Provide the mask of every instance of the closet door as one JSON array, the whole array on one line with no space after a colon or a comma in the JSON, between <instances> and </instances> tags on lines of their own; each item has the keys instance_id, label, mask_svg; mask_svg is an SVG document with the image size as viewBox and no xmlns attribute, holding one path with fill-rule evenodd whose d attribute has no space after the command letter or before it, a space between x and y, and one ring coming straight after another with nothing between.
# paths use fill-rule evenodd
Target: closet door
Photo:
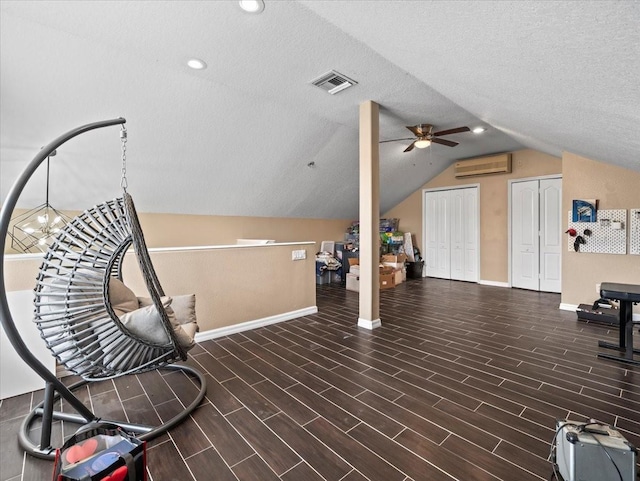
<instances>
[{"instance_id":1,"label":"closet door","mask_svg":"<svg viewBox=\"0 0 640 481\"><path fill-rule=\"evenodd\" d=\"M478 243L479 239L478 224L478 191L477 187L425 192L425 230L426 248L425 259L427 276L466 281L477 282L479 273L478 266Z\"/></svg>"},{"instance_id":2,"label":"closet door","mask_svg":"<svg viewBox=\"0 0 640 481\"><path fill-rule=\"evenodd\" d=\"M478 208L477 199L478 188L472 188L450 190L451 246L451 279L478 282L477 254L478 250L477 242L478 236Z\"/></svg>"},{"instance_id":3,"label":"closet door","mask_svg":"<svg viewBox=\"0 0 640 481\"><path fill-rule=\"evenodd\" d=\"M463 219L464 231L464 241L463 245L464 251L464 275L463 280L473 282L479 282L479 209L478 188L474 188L464 189L464 215Z\"/></svg>"},{"instance_id":4,"label":"closet door","mask_svg":"<svg viewBox=\"0 0 640 481\"><path fill-rule=\"evenodd\" d=\"M513 287L552 292L561 292L561 250L562 236L561 205L562 199L560 178L552 178L511 183L511 283Z\"/></svg>"},{"instance_id":5,"label":"closet door","mask_svg":"<svg viewBox=\"0 0 640 481\"><path fill-rule=\"evenodd\" d=\"M540 194L540 280L539 290L549 292L561 292L561 259L562 225L561 213L562 209L562 179L541 179L539 188Z\"/></svg>"},{"instance_id":6,"label":"closet door","mask_svg":"<svg viewBox=\"0 0 640 481\"><path fill-rule=\"evenodd\" d=\"M434 191L426 193L426 216L425 220L426 240L426 275L432 277L450 278L450 239L449 208L449 191Z\"/></svg>"},{"instance_id":7,"label":"closet door","mask_svg":"<svg viewBox=\"0 0 640 481\"><path fill-rule=\"evenodd\" d=\"M450 278L456 280L464 280L465 276L465 197L464 193L465 189L450 190L450 216L451 220L450 245L450 261L451 265Z\"/></svg>"},{"instance_id":8,"label":"closet door","mask_svg":"<svg viewBox=\"0 0 640 481\"><path fill-rule=\"evenodd\" d=\"M512 287L534 290L539 290L539 217L538 180L512 183L512 210L511 215L512 237Z\"/></svg>"}]
</instances>

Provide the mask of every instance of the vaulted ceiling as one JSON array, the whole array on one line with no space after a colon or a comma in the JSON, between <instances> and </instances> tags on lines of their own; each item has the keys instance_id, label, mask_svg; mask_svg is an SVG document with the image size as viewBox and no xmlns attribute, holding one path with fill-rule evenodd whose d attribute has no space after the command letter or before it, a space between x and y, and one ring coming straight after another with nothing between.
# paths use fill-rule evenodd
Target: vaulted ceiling
<instances>
[{"instance_id":1,"label":"vaulted ceiling","mask_svg":"<svg viewBox=\"0 0 640 481\"><path fill-rule=\"evenodd\" d=\"M256 16L240 10L237 1L2 1L0 13L0 139L1 195L3 199L20 171L45 143L82 124L123 116L128 120L127 167L129 188L141 212L324 218L356 218L358 213L358 109L361 102L372 99L381 105L380 140L412 137L405 127L428 122L440 130L461 126L486 126L484 134L462 133L446 137L460 144L454 148L438 145L402 153L410 141L380 143L381 211L391 208L456 160L529 147L559 157L564 150L640 172L640 1L265 1L265 10ZM118 127L90 132L63 145L51 162L50 202L61 209L83 209L118 195L121 169ZM356 81L356 85L332 96L309 82L333 69ZM18 206L32 207L44 201L45 168L40 168L25 191ZM185 65L193 56L206 61L207 69L195 71Z\"/></svg>"}]
</instances>

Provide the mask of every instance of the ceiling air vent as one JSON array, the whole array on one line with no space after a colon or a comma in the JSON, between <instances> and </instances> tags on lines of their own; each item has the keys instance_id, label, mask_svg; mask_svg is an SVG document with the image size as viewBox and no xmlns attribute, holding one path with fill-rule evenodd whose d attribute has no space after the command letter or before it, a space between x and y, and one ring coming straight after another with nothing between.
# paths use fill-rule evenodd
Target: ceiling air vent
<instances>
[{"instance_id":1,"label":"ceiling air vent","mask_svg":"<svg viewBox=\"0 0 640 481\"><path fill-rule=\"evenodd\" d=\"M326 91L330 94L333 95L358 83L350 79L344 75L332 70L313 80L311 83L316 86Z\"/></svg>"}]
</instances>

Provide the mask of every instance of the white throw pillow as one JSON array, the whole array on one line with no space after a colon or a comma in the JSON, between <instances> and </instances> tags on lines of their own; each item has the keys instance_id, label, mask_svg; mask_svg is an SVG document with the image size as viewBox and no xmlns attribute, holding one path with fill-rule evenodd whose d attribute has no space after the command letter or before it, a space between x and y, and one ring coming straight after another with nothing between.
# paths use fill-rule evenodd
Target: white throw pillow
<instances>
[{"instance_id":1,"label":"white throw pillow","mask_svg":"<svg viewBox=\"0 0 640 481\"><path fill-rule=\"evenodd\" d=\"M138 298L142 307L136 310L122 315L120 319L126 329L134 335L150 342L161 344L167 344L169 339L162 325L162 320L155 306L149 298ZM189 350L195 345L194 336L198 328L196 323L188 320L184 324L179 321L173 308L174 298L170 297L162 297L161 300L170 322L173 327L178 343L183 349ZM192 302L188 299L181 299L178 303L178 309L184 314L195 319L195 296L177 296L185 298L193 297Z\"/></svg>"},{"instance_id":2,"label":"white throw pillow","mask_svg":"<svg viewBox=\"0 0 640 481\"><path fill-rule=\"evenodd\" d=\"M178 324L197 323L195 305L195 294L188 295L171 296L172 301L171 306L175 314ZM138 302L140 307L148 306L153 304L152 299L147 297L138 297Z\"/></svg>"}]
</instances>

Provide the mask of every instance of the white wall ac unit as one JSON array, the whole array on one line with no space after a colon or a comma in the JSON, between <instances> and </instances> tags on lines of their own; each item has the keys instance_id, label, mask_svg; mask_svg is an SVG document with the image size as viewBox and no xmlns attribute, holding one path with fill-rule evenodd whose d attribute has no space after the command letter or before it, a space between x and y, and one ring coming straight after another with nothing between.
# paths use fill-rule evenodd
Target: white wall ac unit
<instances>
[{"instance_id":1,"label":"white wall ac unit","mask_svg":"<svg viewBox=\"0 0 640 481\"><path fill-rule=\"evenodd\" d=\"M511 173L512 169L512 164L511 153L465 160L456 162L454 166L454 174L456 178L479 175L498 173Z\"/></svg>"}]
</instances>

